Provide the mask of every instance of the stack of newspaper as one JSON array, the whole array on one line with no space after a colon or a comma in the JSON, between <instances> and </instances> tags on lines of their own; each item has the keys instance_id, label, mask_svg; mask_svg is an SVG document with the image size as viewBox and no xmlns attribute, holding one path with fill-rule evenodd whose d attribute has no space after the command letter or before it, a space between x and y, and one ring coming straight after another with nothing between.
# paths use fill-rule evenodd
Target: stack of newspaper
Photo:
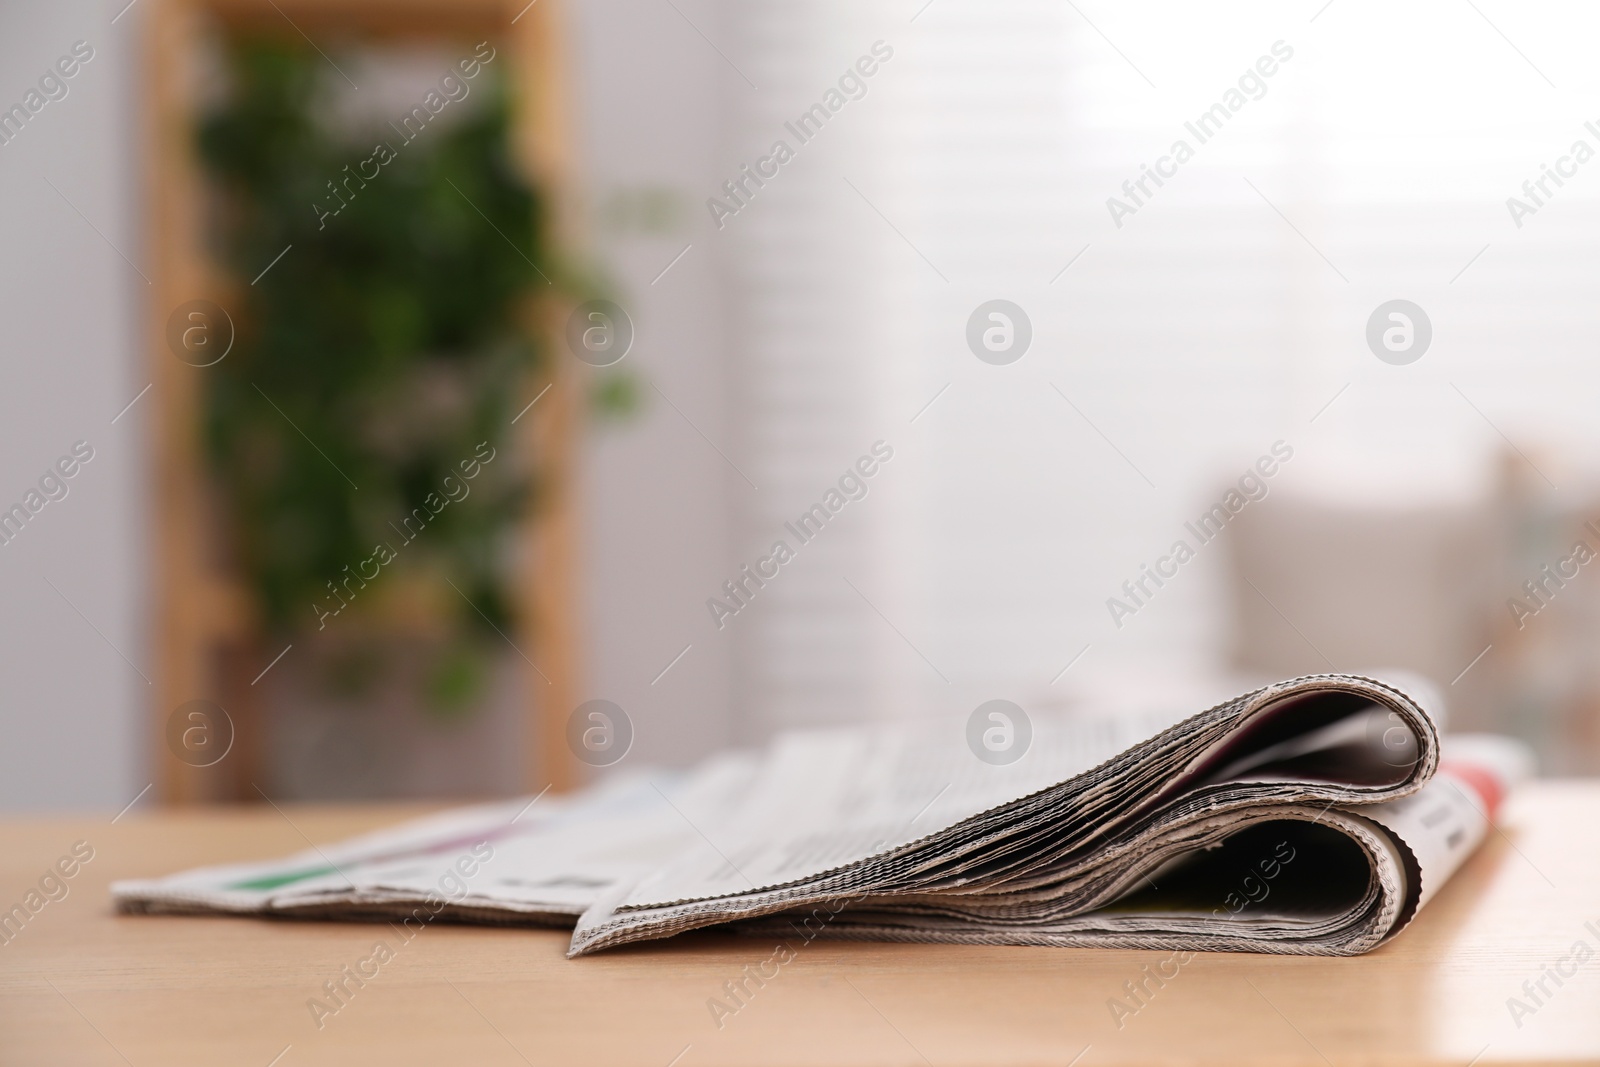
<instances>
[{"instance_id":1,"label":"stack of newspaper","mask_svg":"<svg viewBox=\"0 0 1600 1067\"><path fill-rule=\"evenodd\" d=\"M761 751L718 755L691 773L618 776L581 793L461 809L268 863L216 867L112 887L119 907L129 913L231 913L416 923L442 920L573 927L570 956L705 927L858 939L1338 954L1365 953L1402 929L1488 834L1500 798L1532 769L1526 749L1502 737L1460 735L1441 740L1425 688L1329 673L1276 683L1173 723L1138 717L1036 719L1026 754L1007 764L981 758L960 729L862 728L788 734Z\"/></svg>"}]
</instances>

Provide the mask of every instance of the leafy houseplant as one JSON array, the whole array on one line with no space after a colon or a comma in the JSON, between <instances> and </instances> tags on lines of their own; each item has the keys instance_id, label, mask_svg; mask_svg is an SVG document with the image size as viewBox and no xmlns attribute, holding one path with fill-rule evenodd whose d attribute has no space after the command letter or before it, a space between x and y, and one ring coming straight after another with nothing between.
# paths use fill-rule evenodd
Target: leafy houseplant
<instances>
[{"instance_id":1,"label":"leafy houseplant","mask_svg":"<svg viewBox=\"0 0 1600 1067\"><path fill-rule=\"evenodd\" d=\"M512 620L509 576L512 534L536 487L510 433L541 355L527 326L530 303L555 272L539 223L539 200L509 159L509 102L491 54L469 85L477 100L419 131L390 124L356 130L334 123L325 63L315 52L276 41L243 39L230 45L231 92L200 123L198 148L215 187L222 258L240 279L235 349L206 373L203 404L209 461L224 504L228 541L271 636L322 640L344 650L336 676L354 684L379 669L383 635L426 633L431 638L430 704L443 712L468 707L485 680L489 653Z\"/></svg>"}]
</instances>

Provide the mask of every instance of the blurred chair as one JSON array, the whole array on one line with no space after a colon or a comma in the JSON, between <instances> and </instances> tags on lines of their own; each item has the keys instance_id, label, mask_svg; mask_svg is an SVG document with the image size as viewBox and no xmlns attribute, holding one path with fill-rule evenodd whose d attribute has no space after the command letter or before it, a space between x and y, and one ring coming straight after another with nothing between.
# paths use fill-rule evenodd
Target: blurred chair
<instances>
[{"instance_id":1,"label":"blurred chair","mask_svg":"<svg viewBox=\"0 0 1600 1067\"><path fill-rule=\"evenodd\" d=\"M1333 670L1404 668L1423 674L1446 693L1455 727L1487 726L1494 718L1491 705L1497 661L1479 654L1493 641L1493 620L1502 550L1487 502L1418 504L1391 508L1351 503L1285 488L1236 516L1230 532L1233 662L1242 669L1278 676Z\"/></svg>"},{"instance_id":2,"label":"blurred chair","mask_svg":"<svg viewBox=\"0 0 1600 1067\"><path fill-rule=\"evenodd\" d=\"M1422 492L1409 504L1356 503L1330 492L1286 488L1240 514L1231 524L1232 661L1239 669L1276 676L1331 670L1406 668L1428 677L1445 696L1452 730L1501 730L1533 744L1547 773L1591 773L1600 767L1600 665L1591 653L1600 641L1600 590L1576 547L1581 541L1600 561L1600 494L1591 489L1559 492L1524 459L1508 454L1492 487L1469 499L1429 501Z\"/></svg>"}]
</instances>

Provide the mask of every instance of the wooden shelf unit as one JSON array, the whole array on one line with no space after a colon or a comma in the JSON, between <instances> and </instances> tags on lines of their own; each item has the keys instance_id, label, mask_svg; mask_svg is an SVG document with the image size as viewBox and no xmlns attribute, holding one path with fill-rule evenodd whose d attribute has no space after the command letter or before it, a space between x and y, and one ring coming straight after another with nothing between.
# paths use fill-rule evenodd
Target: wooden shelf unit
<instances>
[{"instance_id":1,"label":"wooden shelf unit","mask_svg":"<svg viewBox=\"0 0 1600 1067\"><path fill-rule=\"evenodd\" d=\"M148 0L143 68L146 95L144 212L153 268L146 334L152 389L152 583L156 671L148 734L158 765L156 794L169 804L257 798L261 755L259 718L251 709L249 679L276 651L262 648L254 607L243 585L213 558L211 503L199 434L201 370L178 360L166 345L166 322L174 307L194 299L223 303L240 282L223 275L208 256L202 216L204 181L195 150L197 68L207 30L274 32L296 40L322 38L491 40L509 56L515 111L514 148L544 203L546 232L554 248L573 248L578 239L568 198L571 168L563 61L555 0ZM519 423L516 445L537 457L541 507L527 525L527 564L518 578L517 600L525 628L518 641L543 669L525 671L531 700L524 784L531 791L571 788L578 772L565 740L565 715L577 703L576 538L573 472L582 398L571 365L557 352L565 308L541 298L533 315L550 352L528 399L549 384L549 394ZM237 729L236 752L216 767L198 771L172 756L164 740L167 718L177 706L194 699L210 699L228 709Z\"/></svg>"}]
</instances>

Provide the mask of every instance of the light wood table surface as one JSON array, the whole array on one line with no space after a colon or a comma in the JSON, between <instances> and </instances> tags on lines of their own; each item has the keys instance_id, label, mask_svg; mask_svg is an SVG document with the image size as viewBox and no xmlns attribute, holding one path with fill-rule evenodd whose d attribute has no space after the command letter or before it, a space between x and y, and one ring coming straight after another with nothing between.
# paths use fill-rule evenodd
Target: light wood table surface
<instances>
[{"instance_id":1,"label":"light wood table surface","mask_svg":"<svg viewBox=\"0 0 1600 1067\"><path fill-rule=\"evenodd\" d=\"M1327 959L1228 954L1199 954L1118 1029L1106 1002L1165 952L812 942L718 1027L707 1004L728 982L773 955L773 942L705 933L568 962L564 932L430 925L404 945L389 926L113 915L106 888L113 878L155 876L192 866L275 856L417 814L417 807L264 808L131 813L120 818L15 818L0 825L0 909L15 904L76 841L89 841L95 856L0 952L0 1065L231 1065L297 1067L313 1064L411 1064L850 1065L1105 1064L1469 1064L1600 1062L1600 954L1583 964L1532 1014L1514 1021L1506 1002L1581 941L1600 953L1600 784L1559 782L1531 785L1511 800L1496 834L1399 938L1364 958ZM306 1003L346 966L371 955L378 938L398 947L393 958L319 1029Z\"/></svg>"}]
</instances>

